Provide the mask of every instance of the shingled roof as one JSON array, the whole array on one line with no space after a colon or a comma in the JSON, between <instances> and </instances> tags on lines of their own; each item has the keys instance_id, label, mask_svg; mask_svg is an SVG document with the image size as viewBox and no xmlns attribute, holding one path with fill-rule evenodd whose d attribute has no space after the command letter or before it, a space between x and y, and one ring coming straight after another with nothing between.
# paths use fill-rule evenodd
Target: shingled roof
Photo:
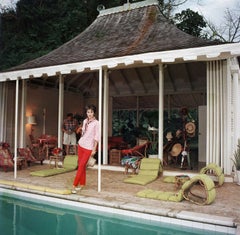
<instances>
[{"instance_id":1,"label":"shingled roof","mask_svg":"<svg viewBox=\"0 0 240 235\"><path fill-rule=\"evenodd\" d=\"M9 71L36 68L73 63L108 58L140 54L150 52L155 52L191 48L212 45L216 43L191 36L179 30L176 26L172 24L160 13L157 1L151 0L142 3L126 4L120 8L114 8L101 11L99 15L93 23L84 31L74 38L48 54L10 69Z\"/></svg>"}]
</instances>

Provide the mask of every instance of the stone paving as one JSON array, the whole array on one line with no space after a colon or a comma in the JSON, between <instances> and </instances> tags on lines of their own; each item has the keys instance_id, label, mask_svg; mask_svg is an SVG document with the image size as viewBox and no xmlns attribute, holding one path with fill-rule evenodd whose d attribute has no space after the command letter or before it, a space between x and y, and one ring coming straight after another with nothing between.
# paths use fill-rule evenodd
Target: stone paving
<instances>
[{"instance_id":1,"label":"stone paving","mask_svg":"<svg viewBox=\"0 0 240 235\"><path fill-rule=\"evenodd\" d=\"M116 171L103 169L101 172L101 192L98 192L98 170L95 168L87 168L87 186L77 195L68 195L68 199L76 200L76 198L90 198L91 203L102 204L109 204L122 205L127 203L129 207L134 207L136 211L144 209L146 211L149 209L161 211L168 210L172 213L178 213L182 211L202 213L207 214L211 217L212 216L228 217L233 219L234 223L239 224L240 222L240 187L235 183L224 183L222 187L216 188L216 200L210 205L197 205L185 200L181 202L173 202L142 198L136 197L136 193L144 189L150 189L164 191L177 191L176 186L173 184L163 182L163 176L161 176L155 181L145 186L124 183L123 181L125 177L131 177L124 174L123 168L119 167L116 167ZM30 171L41 170L39 169L49 168L48 164L41 165L36 164L18 171L16 180L14 180L14 176L13 171L5 172L0 169L0 180L16 181L22 183L54 188L55 189L71 189L73 181L76 171L49 177L40 177L30 176ZM184 170L184 174L188 174L188 172Z\"/></svg>"}]
</instances>

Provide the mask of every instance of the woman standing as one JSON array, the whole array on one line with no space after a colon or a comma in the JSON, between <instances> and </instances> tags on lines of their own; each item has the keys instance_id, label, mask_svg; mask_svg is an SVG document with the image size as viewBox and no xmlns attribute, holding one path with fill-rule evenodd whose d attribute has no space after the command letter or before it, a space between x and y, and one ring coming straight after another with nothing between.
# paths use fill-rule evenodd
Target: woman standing
<instances>
[{"instance_id":1,"label":"woman standing","mask_svg":"<svg viewBox=\"0 0 240 235\"><path fill-rule=\"evenodd\" d=\"M90 156L94 156L96 153L97 147L99 140L99 121L95 118L96 108L94 105L88 105L90 106L86 106L85 111L86 109L87 118L83 121L82 132L82 137L79 139L78 144L78 168L73 184L72 194L76 194L78 190L79 191L85 186L86 182L86 165L90 157Z\"/></svg>"}]
</instances>

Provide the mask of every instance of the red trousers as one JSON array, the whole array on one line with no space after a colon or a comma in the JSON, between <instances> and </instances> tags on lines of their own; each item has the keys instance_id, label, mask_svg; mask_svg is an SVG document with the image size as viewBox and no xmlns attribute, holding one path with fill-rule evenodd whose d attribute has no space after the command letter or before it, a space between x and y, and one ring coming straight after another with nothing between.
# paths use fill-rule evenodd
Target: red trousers
<instances>
[{"instance_id":1,"label":"red trousers","mask_svg":"<svg viewBox=\"0 0 240 235\"><path fill-rule=\"evenodd\" d=\"M92 150L90 150L83 148L78 145L78 168L74 181L73 185L76 186L80 185L83 186L86 184L86 165L91 155Z\"/></svg>"}]
</instances>

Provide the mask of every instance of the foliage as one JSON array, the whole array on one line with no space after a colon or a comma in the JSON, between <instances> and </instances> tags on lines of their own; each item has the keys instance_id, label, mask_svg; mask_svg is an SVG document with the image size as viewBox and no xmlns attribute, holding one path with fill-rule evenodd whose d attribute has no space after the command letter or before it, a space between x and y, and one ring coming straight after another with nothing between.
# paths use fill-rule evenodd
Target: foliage
<instances>
[{"instance_id":1,"label":"foliage","mask_svg":"<svg viewBox=\"0 0 240 235\"><path fill-rule=\"evenodd\" d=\"M240 12L240 5L238 5L238 7L233 10L227 9L226 9L224 17L224 21L221 25L221 27L218 27L209 21L207 21L207 25L209 29L210 30L206 33L208 34L210 39L225 42L240 42L240 16L239 18Z\"/></svg>"},{"instance_id":2,"label":"foliage","mask_svg":"<svg viewBox=\"0 0 240 235\"><path fill-rule=\"evenodd\" d=\"M125 3L125 1L117 0L112 1L102 0L85 0L83 1L75 0L20 0L17 3L16 8L6 8L2 9L0 25L0 70L2 70L18 65L41 56L55 49L79 34L91 24L96 18L98 14L97 7L99 4L103 4L107 8L113 7Z\"/></svg>"},{"instance_id":3,"label":"foliage","mask_svg":"<svg viewBox=\"0 0 240 235\"><path fill-rule=\"evenodd\" d=\"M233 157L234 157L232 160L237 171L240 171L240 139L238 142L237 148L234 153Z\"/></svg>"},{"instance_id":4,"label":"foliage","mask_svg":"<svg viewBox=\"0 0 240 235\"><path fill-rule=\"evenodd\" d=\"M137 127L137 114L135 110L122 110L120 111L113 111L113 120L112 122L113 136L117 136L119 135L123 136L124 140L125 141L133 146L136 144L136 138L147 138L151 144L148 149L149 154L158 154L158 132L153 132L148 130L148 126L158 128L158 120L159 114L158 110L139 110L139 122ZM173 109L175 110L171 110L170 115L164 110L164 123L163 140L167 141L165 137L168 131L172 131L170 132L175 133L178 129L182 129L183 127L182 119L180 115L180 111L177 109ZM194 120L197 126L198 120L198 114L197 109L189 109L189 116ZM193 144L198 142L198 135L193 136L195 137L191 137L191 143Z\"/></svg>"},{"instance_id":5,"label":"foliage","mask_svg":"<svg viewBox=\"0 0 240 235\"><path fill-rule=\"evenodd\" d=\"M113 120L112 124L113 136L123 136L123 140L127 143L128 143L132 146L134 146L136 143L136 136L138 136L138 134L136 126L136 112L134 111L126 111L123 110L119 111L114 111L113 114Z\"/></svg>"},{"instance_id":6,"label":"foliage","mask_svg":"<svg viewBox=\"0 0 240 235\"><path fill-rule=\"evenodd\" d=\"M85 0L81 1L77 0L19 0L17 3L16 8L12 7L1 9L0 31L0 71L23 63L30 60L37 58L57 48L80 33L95 20L98 14L97 7L98 5L103 4L105 8L109 8L125 4L127 0L114 0L110 1L106 0ZM169 0L167 1L159 0L160 11L170 20L173 10L188 0ZM130 0L130 2L138 2L142 0Z\"/></svg>"},{"instance_id":7,"label":"foliage","mask_svg":"<svg viewBox=\"0 0 240 235\"><path fill-rule=\"evenodd\" d=\"M189 0L160 0L158 1L159 3L159 7L161 12L167 19L171 20L173 18L173 14L174 10L178 8L181 5L187 2Z\"/></svg>"},{"instance_id":8,"label":"foliage","mask_svg":"<svg viewBox=\"0 0 240 235\"><path fill-rule=\"evenodd\" d=\"M177 13L174 18L174 21L177 27L183 31L191 35L198 37L200 37L202 29L206 27L206 25L207 25L202 16L197 13L199 12L195 12L189 9L185 10L184 9L181 13Z\"/></svg>"},{"instance_id":9,"label":"foliage","mask_svg":"<svg viewBox=\"0 0 240 235\"><path fill-rule=\"evenodd\" d=\"M153 127L157 129L158 127L159 114L158 110L153 110L149 111L149 110L147 111L143 111L140 117L140 126L143 128L141 134L149 140L150 144L147 151L149 155L150 154L157 154L158 152L158 131L149 131L148 127Z\"/></svg>"},{"instance_id":10,"label":"foliage","mask_svg":"<svg viewBox=\"0 0 240 235\"><path fill-rule=\"evenodd\" d=\"M149 148L148 146L147 153L150 154L158 154L158 131L152 131L146 130L146 135L150 143Z\"/></svg>"}]
</instances>

